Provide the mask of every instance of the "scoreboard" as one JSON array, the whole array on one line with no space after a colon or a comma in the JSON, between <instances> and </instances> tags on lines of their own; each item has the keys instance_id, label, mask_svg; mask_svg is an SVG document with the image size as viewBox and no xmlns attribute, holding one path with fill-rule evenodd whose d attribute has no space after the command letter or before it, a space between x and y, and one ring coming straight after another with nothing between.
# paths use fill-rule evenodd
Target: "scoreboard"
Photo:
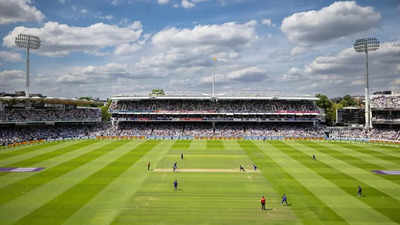
<instances>
[{"instance_id":1,"label":"scoreboard","mask_svg":"<svg viewBox=\"0 0 400 225\"><path fill-rule=\"evenodd\" d=\"M341 124L363 124L365 120L365 116L364 109L356 108L355 108L351 107L353 108L348 108L338 109L336 113L336 123Z\"/></svg>"}]
</instances>

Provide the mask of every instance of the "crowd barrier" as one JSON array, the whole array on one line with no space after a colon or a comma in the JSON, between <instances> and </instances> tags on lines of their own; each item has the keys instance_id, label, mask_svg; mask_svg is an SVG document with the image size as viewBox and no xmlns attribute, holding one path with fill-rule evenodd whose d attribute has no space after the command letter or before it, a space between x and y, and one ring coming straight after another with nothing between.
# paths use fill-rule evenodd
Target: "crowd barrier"
<instances>
[{"instance_id":1,"label":"crowd barrier","mask_svg":"<svg viewBox=\"0 0 400 225\"><path fill-rule=\"evenodd\" d=\"M82 136L82 137L64 138L60 138L62 137L55 139L44 139L28 141L12 143L7 145L5 145L2 147L8 148L12 148L27 145L39 144L47 142L61 141L70 140L80 140L93 139L97 138L94 136Z\"/></svg>"},{"instance_id":2,"label":"crowd barrier","mask_svg":"<svg viewBox=\"0 0 400 225\"><path fill-rule=\"evenodd\" d=\"M400 141L390 140L373 139L363 138L347 138L343 137L337 138L310 137L296 137L274 136L248 136L234 137L212 136L83 136L81 137L65 138L49 139L45 139L29 141L14 143L3 146L3 147L8 148L14 148L20 146L36 144L40 144L40 143L57 141L72 140L96 139L99 140L257 140L270 141L274 140L295 141L303 140L306 141L333 141L354 142L365 143L388 144L393 144L400 145Z\"/></svg>"}]
</instances>

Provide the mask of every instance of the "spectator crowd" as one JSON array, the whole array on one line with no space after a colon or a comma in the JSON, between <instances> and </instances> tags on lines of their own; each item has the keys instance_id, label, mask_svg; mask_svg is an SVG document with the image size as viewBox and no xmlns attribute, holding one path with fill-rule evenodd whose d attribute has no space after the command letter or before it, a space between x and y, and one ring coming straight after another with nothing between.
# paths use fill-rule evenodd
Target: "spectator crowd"
<instances>
[{"instance_id":1,"label":"spectator crowd","mask_svg":"<svg viewBox=\"0 0 400 225\"><path fill-rule=\"evenodd\" d=\"M0 119L0 121L9 122L29 122L48 121L52 121L56 122L61 121L65 122L68 121L78 121L76 122L85 121L98 121L101 117L101 111L97 108L88 108L62 109L51 109L53 110L45 109L30 109L28 110L24 108L22 109L9 109L2 112Z\"/></svg>"},{"instance_id":2,"label":"spectator crowd","mask_svg":"<svg viewBox=\"0 0 400 225\"><path fill-rule=\"evenodd\" d=\"M201 100L165 100L159 101L144 100L140 101L112 101L110 111L114 113L113 118L113 123L96 123L96 125L84 124L75 125L64 123L51 126L18 126L6 124L9 122L37 122L41 121L66 122L89 122L93 121L100 122L102 112L97 108L65 107L61 109L37 108L33 109L23 108L9 108L3 107L0 111L0 122L3 122L0 128L0 145L5 145L20 142L45 139L76 138L102 136L153 136L176 137L182 136L201 137L306 137L323 138L328 136L332 138L363 138L385 140L400 140L400 129L383 129L377 128L368 130L347 128L331 128L316 126L309 120L316 120L318 115L289 115L284 113L318 112L318 108L313 101L263 100L223 100L219 101ZM381 112L373 114L376 120L391 118L400 118L399 112L388 112L382 109ZM394 105L400 106L400 100L393 98L383 100L377 96L374 103L381 106ZM138 115L133 114L127 115L114 112L173 112L167 115L156 114ZM268 115L244 115L235 113L276 113ZM173 115L174 112L191 112L191 115ZM135 122L127 122L127 120L139 120ZM203 114L203 112L221 114ZM286 115L278 115L282 112Z\"/></svg>"},{"instance_id":3,"label":"spectator crowd","mask_svg":"<svg viewBox=\"0 0 400 225\"><path fill-rule=\"evenodd\" d=\"M367 130L360 128L330 128L329 131L330 138L354 138L361 139L365 138L366 139L387 140L399 140L400 142L400 130L398 129L380 128L376 128Z\"/></svg>"},{"instance_id":4,"label":"spectator crowd","mask_svg":"<svg viewBox=\"0 0 400 225\"><path fill-rule=\"evenodd\" d=\"M221 100L217 101L203 100L160 100L156 101L148 100L142 100L140 101L113 101L110 106L110 111L113 112L203 112L226 113L275 113L283 111L304 112L318 112L318 108L313 101L309 101L301 100L297 101L281 100Z\"/></svg>"},{"instance_id":5,"label":"spectator crowd","mask_svg":"<svg viewBox=\"0 0 400 225\"><path fill-rule=\"evenodd\" d=\"M400 96L398 95L376 95L371 97L371 108L400 108Z\"/></svg>"},{"instance_id":6,"label":"spectator crowd","mask_svg":"<svg viewBox=\"0 0 400 225\"><path fill-rule=\"evenodd\" d=\"M16 126L6 126L0 127L0 145L33 140L48 139L73 138L103 136L161 136L176 137L181 136L204 137L245 137L249 136L266 137L314 137L325 138L328 133L330 138L364 138L380 140L400 140L400 129L376 128L367 130L356 128L337 128L317 127L301 125L287 125L232 123L218 124L213 128L210 123L122 123L117 127L110 124L84 125L70 125L40 126L30 126L26 127Z\"/></svg>"},{"instance_id":7,"label":"spectator crowd","mask_svg":"<svg viewBox=\"0 0 400 225\"><path fill-rule=\"evenodd\" d=\"M149 114L143 115L121 114L113 115L113 119L117 121L256 121L260 122L265 121L310 121L319 119L319 115L275 115L277 114L269 115L233 115L229 116L225 115L215 115L211 114L205 115L190 114L182 115L183 114L175 115L168 114L166 115L154 115Z\"/></svg>"}]
</instances>

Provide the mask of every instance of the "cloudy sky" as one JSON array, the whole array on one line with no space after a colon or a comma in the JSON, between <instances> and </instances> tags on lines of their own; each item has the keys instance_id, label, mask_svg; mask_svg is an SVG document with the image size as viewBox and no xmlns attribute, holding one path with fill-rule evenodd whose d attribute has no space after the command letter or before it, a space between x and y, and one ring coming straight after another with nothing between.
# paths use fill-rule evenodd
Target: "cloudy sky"
<instances>
[{"instance_id":1,"label":"cloudy sky","mask_svg":"<svg viewBox=\"0 0 400 225\"><path fill-rule=\"evenodd\" d=\"M31 50L31 92L49 96L66 97L91 96L104 98L119 94L147 94L154 88L162 88L169 93L193 94L210 93L212 74L216 75L216 93L227 95L231 94L308 95L323 93L332 97L347 94L363 94L364 55L353 50L352 45L355 39L373 36L381 40L381 49L370 53L370 84L372 90L400 89L400 0L368 1L338 1L294 0L269 1L264 0L81 0L0 0L0 92L12 92L24 89L25 51L15 47L14 39L20 32L39 36L42 42L40 50Z\"/></svg>"}]
</instances>

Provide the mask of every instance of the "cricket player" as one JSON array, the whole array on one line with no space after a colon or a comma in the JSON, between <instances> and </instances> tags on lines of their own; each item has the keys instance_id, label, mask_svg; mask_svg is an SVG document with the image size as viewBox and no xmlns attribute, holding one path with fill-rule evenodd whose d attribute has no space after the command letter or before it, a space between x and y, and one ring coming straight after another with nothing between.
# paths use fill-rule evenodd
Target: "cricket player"
<instances>
[{"instance_id":1,"label":"cricket player","mask_svg":"<svg viewBox=\"0 0 400 225\"><path fill-rule=\"evenodd\" d=\"M150 171L150 166L151 168L150 164L150 161L148 161L147 166L148 171Z\"/></svg>"},{"instance_id":2,"label":"cricket player","mask_svg":"<svg viewBox=\"0 0 400 225\"><path fill-rule=\"evenodd\" d=\"M261 203L261 208L262 210L266 210L265 205L266 201L264 196L263 195L260 201Z\"/></svg>"},{"instance_id":3,"label":"cricket player","mask_svg":"<svg viewBox=\"0 0 400 225\"><path fill-rule=\"evenodd\" d=\"M285 203L287 207L288 204L287 199L287 197L285 193L284 193L282 197L281 205L282 203L282 206L284 202Z\"/></svg>"},{"instance_id":4,"label":"cricket player","mask_svg":"<svg viewBox=\"0 0 400 225\"><path fill-rule=\"evenodd\" d=\"M181 154L181 158L183 161L184 156L182 152Z\"/></svg>"},{"instance_id":5,"label":"cricket player","mask_svg":"<svg viewBox=\"0 0 400 225\"><path fill-rule=\"evenodd\" d=\"M316 157L313 153L312 159L313 157L313 160L316 160Z\"/></svg>"},{"instance_id":6,"label":"cricket player","mask_svg":"<svg viewBox=\"0 0 400 225\"><path fill-rule=\"evenodd\" d=\"M240 166L240 171L245 171L244 167L241 165Z\"/></svg>"},{"instance_id":7,"label":"cricket player","mask_svg":"<svg viewBox=\"0 0 400 225\"><path fill-rule=\"evenodd\" d=\"M177 168L177 162L175 162L173 168L173 172L175 172Z\"/></svg>"},{"instance_id":8,"label":"cricket player","mask_svg":"<svg viewBox=\"0 0 400 225\"><path fill-rule=\"evenodd\" d=\"M360 185L359 184L357 193L360 198L362 195L362 189Z\"/></svg>"},{"instance_id":9,"label":"cricket player","mask_svg":"<svg viewBox=\"0 0 400 225\"><path fill-rule=\"evenodd\" d=\"M174 188L176 192L178 188L178 183L176 179L173 184L174 184Z\"/></svg>"}]
</instances>

